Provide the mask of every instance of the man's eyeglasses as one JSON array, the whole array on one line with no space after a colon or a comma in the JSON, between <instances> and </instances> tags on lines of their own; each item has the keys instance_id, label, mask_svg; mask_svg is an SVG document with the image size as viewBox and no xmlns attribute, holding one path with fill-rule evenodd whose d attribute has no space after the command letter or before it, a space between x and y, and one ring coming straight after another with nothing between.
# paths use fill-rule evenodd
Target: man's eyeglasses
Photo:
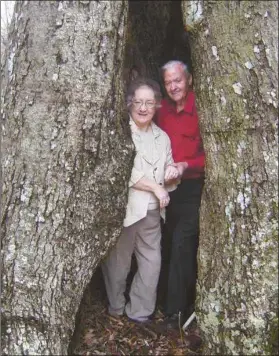
<instances>
[{"instance_id":1,"label":"man's eyeglasses","mask_svg":"<svg viewBox=\"0 0 279 356\"><path fill-rule=\"evenodd\" d=\"M140 109L144 103L144 106L148 109L152 109L156 106L156 102L152 101L148 101L144 102L140 100L133 100L132 103L135 108L136 109Z\"/></svg>"}]
</instances>

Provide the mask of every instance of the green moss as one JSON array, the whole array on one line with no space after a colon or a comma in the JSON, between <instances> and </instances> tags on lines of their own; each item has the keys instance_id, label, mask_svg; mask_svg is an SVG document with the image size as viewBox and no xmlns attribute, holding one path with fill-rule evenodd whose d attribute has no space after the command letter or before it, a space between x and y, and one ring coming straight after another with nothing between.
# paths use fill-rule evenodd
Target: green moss
<instances>
[{"instance_id":1,"label":"green moss","mask_svg":"<svg viewBox=\"0 0 279 356\"><path fill-rule=\"evenodd\" d=\"M279 336L278 329L278 316L271 321L269 328L269 332L267 336L267 343L265 349L265 351L267 355L278 355L279 353L279 349L278 340Z\"/></svg>"}]
</instances>

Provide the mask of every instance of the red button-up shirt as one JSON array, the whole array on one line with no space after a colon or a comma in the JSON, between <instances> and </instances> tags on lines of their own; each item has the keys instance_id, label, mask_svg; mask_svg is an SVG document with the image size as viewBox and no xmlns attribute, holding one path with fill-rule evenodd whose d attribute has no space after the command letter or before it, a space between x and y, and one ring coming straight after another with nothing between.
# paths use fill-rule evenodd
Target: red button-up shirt
<instances>
[{"instance_id":1,"label":"red button-up shirt","mask_svg":"<svg viewBox=\"0 0 279 356\"><path fill-rule=\"evenodd\" d=\"M183 111L177 112L175 104L167 99L163 99L161 103L161 107L158 111L155 120L158 126L167 133L171 141L172 152L174 160L174 162L188 162L188 167L183 175L183 179L187 179L196 178L204 176L205 154L203 148L202 140L200 134L198 118L195 102L195 96L194 92L190 91L187 96L185 105Z\"/></svg>"}]
</instances>

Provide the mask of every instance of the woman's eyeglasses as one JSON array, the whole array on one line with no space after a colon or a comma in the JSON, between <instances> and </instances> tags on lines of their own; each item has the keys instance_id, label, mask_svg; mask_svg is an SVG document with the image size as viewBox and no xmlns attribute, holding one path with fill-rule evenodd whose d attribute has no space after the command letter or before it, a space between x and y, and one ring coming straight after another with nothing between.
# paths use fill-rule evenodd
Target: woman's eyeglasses
<instances>
[{"instance_id":1,"label":"woman's eyeglasses","mask_svg":"<svg viewBox=\"0 0 279 356\"><path fill-rule=\"evenodd\" d=\"M156 102L152 101L148 101L144 102L140 100L132 100L132 103L135 108L136 109L140 109L144 103L144 106L148 109L152 109L156 106Z\"/></svg>"}]
</instances>

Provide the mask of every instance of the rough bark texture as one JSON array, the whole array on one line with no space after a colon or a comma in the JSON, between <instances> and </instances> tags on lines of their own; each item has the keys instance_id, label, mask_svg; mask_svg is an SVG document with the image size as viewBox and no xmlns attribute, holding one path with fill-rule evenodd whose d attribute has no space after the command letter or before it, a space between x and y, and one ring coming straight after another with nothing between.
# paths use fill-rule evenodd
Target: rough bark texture
<instances>
[{"instance_id":1,"label":"rough bark texture","mask_svg":"<svg viewBox=\"0 0 279 356\"><path fill-rule=\"evenodd\" d=\"M75 315L85 288L98 264L120 233L125 212L127 187L133 156L133 147L124 121L122 76L126 25L128 7L126 1L23 1L16 4L13 28L10 38L11 43L7 64L9 74L7 86L4 93L2 145L3 187L2 216L2 317L3 353L11 355L18 354L55 354L65 355L74 326Z\"/></svg>"},{"instance_id":2,"label":"rough bark texture","mask_svg":"<svg viewBox=\"0 0 279 356\"><path fill-rule=\"evenodd\" d=\"M100 260L119 235L125 211L127 186L132 160L132 146L123 121L122 73L125 40L127 45L124 78L129 81L133 68L159 80L159 66L173 57L189 62L189 49L180 20L179 2L165 1L130 1L129 19L127 23L128 3L124 1L53 1L17 2L7 67L9 74L7 86L3 94L2 164L4 176L2 210L2 318L3 352L7 354L65 354L74 326L74 320L83 292ZM204 354L272 354L278 324L277 305L277 133L276 129L277 107L277 6L276 1L183 1L182 6L185 24L190 34L195 86L207 159L207 179L201 214L201 237L199 257L199 281L198 314L206 342Z\"/></svg>"},{"instance_id":3,"label":"rough bark texture","mask_svg":"<svg viewBox=\"0 0 279 356\"><path fill-rule=\"evenodd\" d=\"M191 35L191 48L198 108L200 115L202 132L207 159L207 177L201 212L201 230L199 256L198 318L206 341L204 354L277 354L276 347L278 328L278 273L277 216L278 208L277 177L278 165L277 159L278 149L277 141L278 59L278 3L273 1L183 1L184 20Z\"/></svg>"}]
</instances>

